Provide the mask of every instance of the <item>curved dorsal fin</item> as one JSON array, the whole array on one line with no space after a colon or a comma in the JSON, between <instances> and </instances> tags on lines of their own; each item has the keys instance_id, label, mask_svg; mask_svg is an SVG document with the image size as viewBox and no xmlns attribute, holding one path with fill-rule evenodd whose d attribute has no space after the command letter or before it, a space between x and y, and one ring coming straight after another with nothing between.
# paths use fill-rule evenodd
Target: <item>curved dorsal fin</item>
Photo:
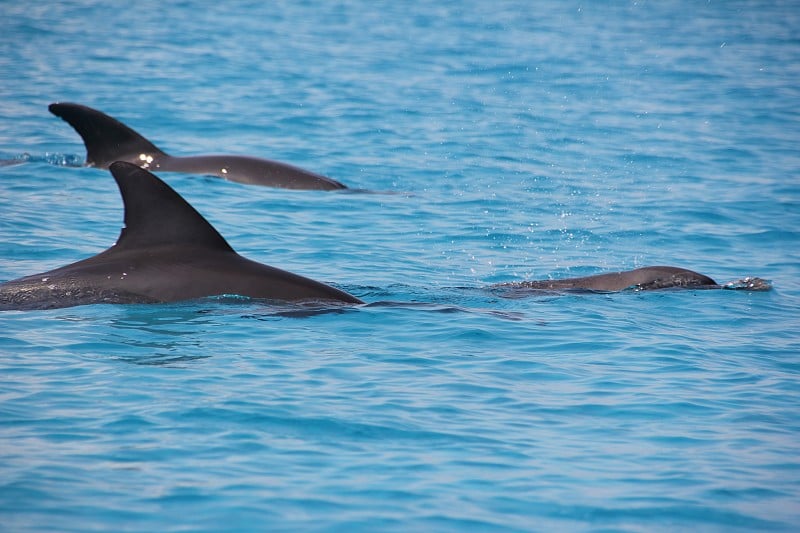
<instances>
[{"instance_id":1,"label":"curved dorsal fin","mask_svg":"<svg viewBox=\"0 0 800 533\"><path fill-rule=\"evenodd\" d=\"M72 103L52 103L48 108L52 113L69 123L79 134L83 139L87 152L86 161L87 165L106 168L116 160L127 160L133 155L145 154L155 157L167 155L145 138L132 129L115 119L101 112L86 106Z\"/></svg>"},{"instance_id":2,"label":"curved dorsal fin","mask_svg":"<svg viewBox=\"0 0 800 533\"><path fill-rule=\"evenodd\" d=\"M214 227L174 190L156 176L134 164L119 161L110 164L110 170L119 187L124 205L124 226L114 249L137 249L154 246L173 245L190 245L219 250L234 252L230 246Z\"/></svg>"}]
</instances>

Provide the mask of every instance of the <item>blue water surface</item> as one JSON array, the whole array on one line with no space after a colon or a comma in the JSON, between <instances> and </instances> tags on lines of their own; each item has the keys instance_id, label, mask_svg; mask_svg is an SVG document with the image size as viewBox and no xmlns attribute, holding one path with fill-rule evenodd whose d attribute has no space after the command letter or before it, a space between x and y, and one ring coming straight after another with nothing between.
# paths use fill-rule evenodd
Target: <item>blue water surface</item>
<instances>
[{"instance_id":1,"label":"blue water surface","mask_svg":"<svg viewBox=\"0 0 800 533\"><path fill-rule=\"evenodd\" d=\"M321 1L196 3L145 0L128 6L88 1L0 4L0 158L9 164L0 167L0 282L51 269L98 253L114 242L122 224L122 202L108 171L80 167L86 152L76 132L46 109L52 101L73 101L95 107L127 123L171 154L241 153L289 162L373 193L286 191L180 174L161 175L247 257L336 285L368 303L320 314L299 313L243 299L205 300L159 305L102 305L0 313L0 529L7 531L358 531L796 531L800 524L800 14L794 2ZM486 289L494 283L591 274L658 264L681 266L726 281L754 275L773 281L772 292L678 291L550 295L510 299Z\"/></svg>"}]
</instances>

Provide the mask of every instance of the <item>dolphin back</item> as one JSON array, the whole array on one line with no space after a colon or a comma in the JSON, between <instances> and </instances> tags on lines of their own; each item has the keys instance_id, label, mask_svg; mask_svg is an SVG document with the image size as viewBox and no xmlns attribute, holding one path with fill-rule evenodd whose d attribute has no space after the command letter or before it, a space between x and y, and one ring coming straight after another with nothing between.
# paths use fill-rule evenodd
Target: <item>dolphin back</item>
<instances>
[{"instance_id":1,"label":"dolphin back","mask_svg":"<svg viewBox=\"0 0 800 533\"><path fill-rule=\"evenodd\" d=\"M583 277L547 280L537 280L496 284L494 288L509 291L513 295L530 291L588 291L615 292L630 289L639 291L675 288L721 288L713 279L705 275L683 268L668 266L649 266L627 271L614 272Z\"/></svg>"}]
</instances>

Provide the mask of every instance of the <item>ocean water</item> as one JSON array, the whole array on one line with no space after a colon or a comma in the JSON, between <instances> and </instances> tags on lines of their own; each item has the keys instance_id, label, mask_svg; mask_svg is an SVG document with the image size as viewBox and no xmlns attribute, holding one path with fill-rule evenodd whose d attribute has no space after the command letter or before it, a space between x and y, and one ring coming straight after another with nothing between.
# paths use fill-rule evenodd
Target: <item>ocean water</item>
<instances>
[{"instance_id":1,"label":"ocean water","mask_svg":"<svg viewBox=\"0 0 800 533\"><path fill-rule=\"evenodd\" d=\"M4 531L675 531L796 531L800 524L800 12L794 2L314 2L158 2L118 5L85 1L0 4L0 155L0 171L0 282L40 272L96 254L115 241L123 220L120 196L108 172L81 166L85 150L76 132L46 109L52 101L76 101L99 109L125 122L171 154L240 153L286 161L372 193L284 191L180 174L161 175L215 225L241 255L345 288L368 304L325 313L301 314L251 301L209 299L165 305L99 305L0 314L0 528ZM723 282L752 275L772 280L771 292L671 291L505 298L488 288L494 283L582 275L660 264L691 268Z\"/></svg>"}]
</instances>

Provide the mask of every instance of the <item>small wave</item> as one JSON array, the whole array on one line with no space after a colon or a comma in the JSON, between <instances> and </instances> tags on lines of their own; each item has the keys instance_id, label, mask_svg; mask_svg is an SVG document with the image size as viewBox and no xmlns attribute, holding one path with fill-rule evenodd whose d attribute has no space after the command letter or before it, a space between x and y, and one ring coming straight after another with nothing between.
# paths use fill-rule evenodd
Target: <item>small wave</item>
<instances>
[{"instance_id":1,"label":"small wave","mask_svg":"<svg viewBox=\"0 0 800 533\"><path fill-rule=\"evenodd\" d=\"M44 163L56 166L73 167L81 167L85 166L84 156L76 154L46 153L42 155L36 155L25 152L24 153L12 155L4 155L0 156L0 167L11 166L22 164L30 162L35 163Z\"/></svg>"},{"instance_id":2,"label":"small wave","mask_svg":"<svg viewBox=\"0 0 800 533\"><path fill-rule=\"evenodd\" d=\"M4 157L0 158L0 167L11 166L21 164L28 162L31 158L30 154L26 153L21 154L9 157Z\"/></svg>"}]
</instances>

